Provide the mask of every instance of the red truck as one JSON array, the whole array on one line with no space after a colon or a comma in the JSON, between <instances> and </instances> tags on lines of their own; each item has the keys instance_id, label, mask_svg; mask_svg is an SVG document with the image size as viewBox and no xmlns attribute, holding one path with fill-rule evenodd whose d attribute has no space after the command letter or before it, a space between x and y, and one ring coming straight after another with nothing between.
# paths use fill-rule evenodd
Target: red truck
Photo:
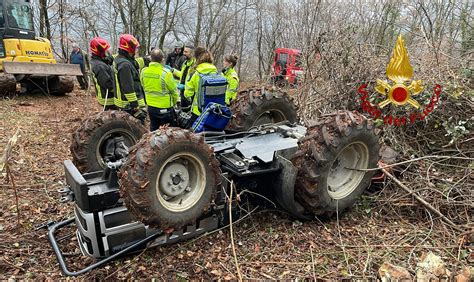
<instances>
[{"instance_id":1,"label":"red truck","mask_svg":"<svg viewBox=\"0 0 474 282\"><path fill-rule=\"evenodd\" d=\"M301 50L296 49L282 48L276 48L275 53L274 62L272 63L271 70L271 74L272 82L276 85L282 87L288 85L292 86L292 87L296 86L299 80L303 76L304 71L301 65Z\"/></svg>"}]
</instances>

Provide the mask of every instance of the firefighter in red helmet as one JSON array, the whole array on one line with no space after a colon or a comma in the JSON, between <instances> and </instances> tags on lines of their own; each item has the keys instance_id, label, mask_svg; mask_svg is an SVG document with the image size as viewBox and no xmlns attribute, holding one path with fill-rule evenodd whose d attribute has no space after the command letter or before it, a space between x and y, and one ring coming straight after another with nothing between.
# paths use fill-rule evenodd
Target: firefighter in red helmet
<instances>
[{"instance_id":1,"label":"firefighter in red helmet","mask_svg":"<svg viewBox=\"0 0 474 282\"><path fill-rule=\"evenodd\" d=\"M118 53L113 62L114 82L114 91L115 97L114 102L116 107L129 113L140 120L144 123L146 116L144 94L140 81L138 69L134 57L139 44L138 40L133 36L129 34L124 34L120 36Z\"/></svg>"},{"instance_id":2,"label":"firefighter in red helmet","mask_svg":"<svg viewBox=\"0 0 474 282\"><path fill-rule=\"evenodd\" d=\"M107 50L111 47L107 40L99 37L95 37L90 42L90 50L92 54L91 63L92 75L96 91L98 103L106 110L110 110L115 109L114 100L114 81L113 76L112 69L106 58Z\"/></svg>"}]
</instances>

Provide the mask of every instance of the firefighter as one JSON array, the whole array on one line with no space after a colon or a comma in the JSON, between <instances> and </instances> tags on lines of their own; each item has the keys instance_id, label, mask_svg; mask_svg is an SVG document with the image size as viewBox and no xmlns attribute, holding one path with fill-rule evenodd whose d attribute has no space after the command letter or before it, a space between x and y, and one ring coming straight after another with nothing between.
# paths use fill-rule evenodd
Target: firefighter
<instances>
[{"instance_id":1,"label":"firefighter","mask_svg":"<svg viewBox=\"0 0 474 282\"><path fill-rule=\"evenodd\" d=\"M97 99L100 105L106 110L111 110L116 109L114 102L114 96L113 87L114 83L112 70L108 60L106 58L107 51L110 47L110 44L104 39L99 37L95 37L90 42L90 50L92 55L91 60L92 77L94 82L97 95Z\"/></svg>"},{"instance_id":2,"label":"firefighter","mask_svg":"<svg viewBox=\"0 0 474 282\"><path fill-rule=\"evenodd\" d=\"M140 120L144 123L146 116L144 95L139 76L138 65L134 58L137 47L138 48L139 44L138 40L133 36L129 34L124 34L120 36L118 53L113 62L114 80L115 80L114 87L115 98L114 103L120 110L124 110Z\"/></svg>"},{"instance_id":3,"label":"firefighter","mask_svg":"<svg viewBox=\"0 0 474 282\"><path fill-rule=\"evenodd\" d=\"M184 93L185 83L188 77L191 72L192 67L195 62L194 51L194 47L191 45L186 45L183 52L184 56L186 59L182 65L180 70L175 69L171 68L173 75L179 79L178 89L180 90L180 105L183 110L187 110L191 104L192 98L189 100L184 97Z\"/></svg>"},{"instance_id":4,"label":"firefighter","mask_svg":"<svg viewBox=\"0 0 474 282\"><path fill-rule=\"evenodd\" d=\"M185 84L184 97L190 100L192 99L192 108L191 110L192 114L187 126L188 127L194 123L201 113L200 109L199 111L198 99L195 97L199 90L200 78L200 74L217 74L218 72L217 67L213 63L213 57L211 53L207 50L201 47L197 47L195 51L196 59L195 65L196 65Z\"/></svg>"},{"instance_id":5,"label":"firefighter","mask_svg":"<svg viewBox=\"0 0 474 282\"><path fill-rule=\"evenodd\" d=\"M150 120L150 131L157 130L161 125L168 124L172 126L176 126L176 117L174 108L179 98L175 81L171 72L162 65L164 55L162 51L155 48L151 53L151 61L148 67L143 69L140 75L140 79L143 86L147 103L147 109Z\"/></svg>"},{"instance_id":6,"label":"firefighter","mask_svg":"<svg viewBox=\"0 0 474 282\"><path fill-rule=\"evenodd\" d=\"M236 99L237 92L239 84L239 80L238 75L234 68L237 62L238 58L238 56L231 54L230 55L226 55L224 58L223 64L224 68L222 71L222 73L227 80L228 81L228 85L226 93L226 98L225 103L230 106L231 101L235 99Z\"/></svg>"}]
</instances>

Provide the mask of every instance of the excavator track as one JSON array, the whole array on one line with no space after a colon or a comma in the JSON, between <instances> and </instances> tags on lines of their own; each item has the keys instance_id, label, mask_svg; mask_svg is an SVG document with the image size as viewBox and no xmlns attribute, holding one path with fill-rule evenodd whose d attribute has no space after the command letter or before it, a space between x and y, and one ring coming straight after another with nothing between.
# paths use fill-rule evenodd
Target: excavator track
<instances>
[{"instance_id":1,"label":"excavator track","mask_svg":"<svg viewBox=\"0 0 474 282\"><path fill-rule=\"evenodd\" d=\"M0 73L0 95L4 95L13 94L16 92L16 81L13 75L2 73Z\"/></svg>"}]
</instances>

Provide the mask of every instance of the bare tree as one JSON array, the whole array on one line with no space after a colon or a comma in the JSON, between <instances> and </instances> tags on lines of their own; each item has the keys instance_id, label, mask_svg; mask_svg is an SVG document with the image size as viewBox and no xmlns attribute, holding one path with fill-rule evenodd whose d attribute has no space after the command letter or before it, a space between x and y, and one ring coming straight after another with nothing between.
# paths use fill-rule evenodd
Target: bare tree
<instances>
[{"instance_id":1,"label":"bare tree","mask_svg":"<svg viewBox=\"0 0 474 282\"><path fill-rule=\"evenodd\" d=\"M200 44L201 23L202 22L203 10L204 9L203 0L197 0L197 14L196 27L194 37L194 45L197 46Z\"/></svg>"},{"instance_id":2,"label":"bare tree","mask_svg":"<svg viewBox=\"0 0 474 282\"><path fill-rule=\"evenodd\" d=\"M48 8L48 1L46 0L39 0L40 20L40 36L46 37L47 39L51 40L51 28L49 19Z\"/></svg>"}]
</instances>

